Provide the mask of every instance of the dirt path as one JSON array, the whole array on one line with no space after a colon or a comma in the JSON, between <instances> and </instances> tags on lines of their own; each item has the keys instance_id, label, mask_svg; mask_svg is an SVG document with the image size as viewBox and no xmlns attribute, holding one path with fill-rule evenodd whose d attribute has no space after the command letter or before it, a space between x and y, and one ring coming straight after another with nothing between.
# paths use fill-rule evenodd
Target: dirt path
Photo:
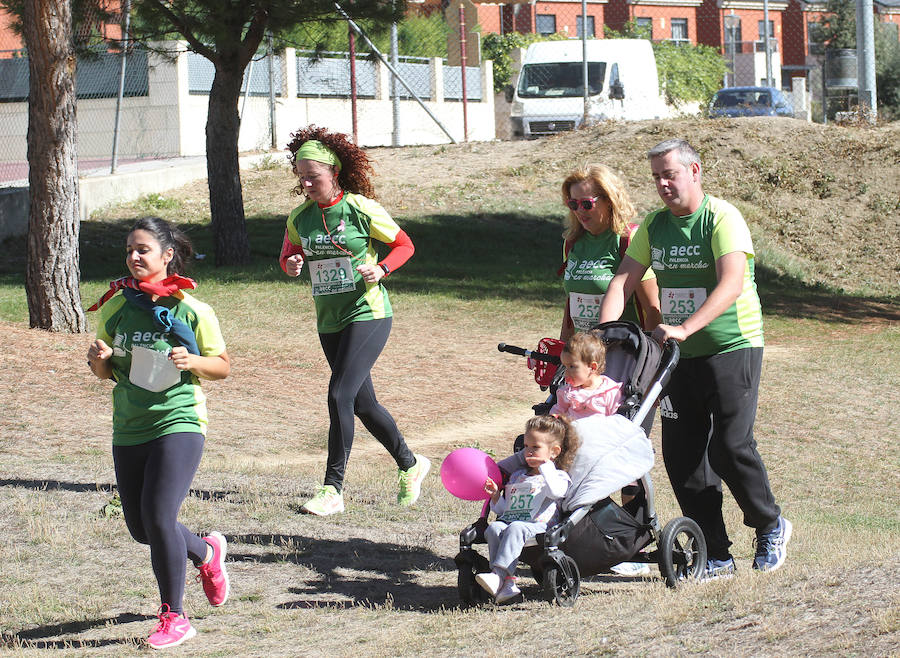
<instances>
[{"instance_id":1,"label":"dirt path","mask_svg":"<svg viewBox=\"0 0 900 658\"><path fill-rule=\"evenodd\" d=\"M526 407L513 409L490 416L478 417L475 422L464 424L443 424L419 434L405 436L411 449L426 456L434 462L434 467L439 469L439 463L453 448L465 446L478 446L486 450L493 450L499 459L511 452L513 439L522 432L526 421L531 414L531 410ZM327 451L324 447L320 450L311 450L285 455L281 454L269 461L265 459L254 459L255 464L262 465L288 464L292 467L305 467L318 468L323 467ZM355 463L370 459L377 460L390 459L382 446L370 436L359 436L362 428L357 424L357 433L350 458Z\"/></svg>"}]
</instances>

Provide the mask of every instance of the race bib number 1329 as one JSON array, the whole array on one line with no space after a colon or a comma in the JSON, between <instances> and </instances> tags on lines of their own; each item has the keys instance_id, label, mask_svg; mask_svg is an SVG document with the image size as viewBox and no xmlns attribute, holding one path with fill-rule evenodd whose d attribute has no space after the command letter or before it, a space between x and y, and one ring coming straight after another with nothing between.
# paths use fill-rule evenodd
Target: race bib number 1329
<instances>
[{"instance_id":1,"label":"race bib number 1329","mask_svg":"<svg viewBox=\"0 0 900 658\"><path fill-rule=\"evenodd\" d=\"M312 283L312 296L336 294L356 289L350 258L338 258L312 261L310 274Z\"/></svg>"}]
</instances>

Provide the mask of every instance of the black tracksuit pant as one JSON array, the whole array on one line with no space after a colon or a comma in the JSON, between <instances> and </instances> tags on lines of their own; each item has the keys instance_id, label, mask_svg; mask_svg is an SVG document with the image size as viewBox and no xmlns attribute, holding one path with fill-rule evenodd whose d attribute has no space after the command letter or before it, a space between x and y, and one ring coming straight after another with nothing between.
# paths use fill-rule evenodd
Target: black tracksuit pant
<instances>
[{"instance_id":1,"label":"black tracksuit pant","mask_svg":"<svg viewBox=\"0 0 900 658\"><path fill-rule=\"evenodd\" d=\"M760 532L773 528L780 514L769 484L767 473L753 436L763 352L763 348L746 348L711 356L681 359L663 394L669 398L661 403L663 455L667 472L683 513L698 523L704 533L710 559L729 559L731 546L722 515L722 480L727 484L744 515L744 523Z\"/></svg>"}]
</instances>

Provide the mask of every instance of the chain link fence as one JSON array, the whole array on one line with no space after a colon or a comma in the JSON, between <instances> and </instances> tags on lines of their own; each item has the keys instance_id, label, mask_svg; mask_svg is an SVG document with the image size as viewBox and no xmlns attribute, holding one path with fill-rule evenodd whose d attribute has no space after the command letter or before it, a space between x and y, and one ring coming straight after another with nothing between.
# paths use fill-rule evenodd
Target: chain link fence
<instances>
[{"instance_id":1,"label":"chain link fence","mask_svg":"<svg viewBox=\"0 0 900 658\"><path fill-rule=\"evenodd\" d=\"M790 114L802 119L820 121L838 118L856 104L856 59L845 55L843 48L855 46L855 2L835 0L811 4L796 0L749 0L740 3L708 0L679 0L643 3L621 0L601 2L540 2L497 5L475 4L488 55L494 59L495 91L507 93L497 105L511 116L510 134L530 136L558 132L591 120L669 116L679 113L710 115L714 91L726 87L770 87L778 92L729 96L754 99L735 108L728 115ZM876 68L887 85L900 78L900 13L896 0L875 1L874 6ZM637 61L647 56L634 47L601 45L604 39L624 37L648 41L652 46L659 82L658 93L669 107L663 110L648 101L648 69ZM897 90L878 87L886 117L896 117L900 98Z\"/></svg>"},{"instance_id":2,"label":"chain link fence","mask_svg":"<svg viewBox=\"0 0 900 658\"><path fill-rule=\"evenodd\" d=\"M80 171L109 167L112 162L114 126L117 103L121 108L123 132L137 132L147 127L130 121L129 109L147 102L149 96L148 53L141 49L131 49L124 60L119 54L98 49L78 56L76 72L76 108L78 124L77 143ZM29 75L29 61L24 50L0 51L0 184L27 184L27 142ZM167 155L151 147L140 149L129 154L130 159Z\"/></svg>"}]
</instances>

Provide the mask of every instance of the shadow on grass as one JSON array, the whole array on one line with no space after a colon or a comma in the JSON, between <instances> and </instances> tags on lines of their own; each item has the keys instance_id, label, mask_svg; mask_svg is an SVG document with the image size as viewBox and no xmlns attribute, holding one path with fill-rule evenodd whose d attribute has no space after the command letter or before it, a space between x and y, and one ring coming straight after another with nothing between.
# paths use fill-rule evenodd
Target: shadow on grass
<instances>
[{"instance_id":1,"label":"shadow on grass","mask_svg":"<svg viewBox=\"0 0 900 658\"><path fill-rule=\"evenodd\" d=\"M24 648L47 649L63 649L96 648L115 645L143 643L143 637L121 637L117 638L84 640L78 639L44 639L80 633L96 628L103 628L111 626L156 619L156 615L139 615L128 613L122 613L115 617L70 622L41 626L11 634L3 633L0 637L0 647L11 649Z\"/></svg>"},{"instance_id":2,"label":"shadow on grass","mask_svg":"<svg viewBox=\"0 0 900 658\"><path fill-rule=\"evenodd\" d=\"M89 493L98 492L111 495L117 491L116 485L107 483L89 483L67 482L55 480L17 479L0 479L0 487L14 487L30 489L37 491L46 491L59 490L80 493ZM238 492L232 491L216 491L191 489L188 496L204 501L222 501L234 496L239 496Z\"/></svg>"},{"instance_id":3,"label":"shadow on grass","mask_svg":"<svg viewBox=\"0 0 900 658\"><path fill-rule=\"evenodd\" d=\"M288 592L305 597L278 605L278 609L336 608L390 604L392 608L413 611L431 611L455 605L458 600L455 587L420 585L414 573L418 571L457 571L452 559L417 546L405 546L355 537L340 541L307 536L274 534L247 534L243 535L226 535L229 545L228 561L264 563L292 563L312 569L318 576L307 580L302 587L292 587ZM260 553L240 553L231 548L239 544L269 546L277 550ZM322 596L340 595L347 598L333 601ZM342 571L357 572L348 575Z\"/></svg>"},{"instance_id":4,"label":"shadow on grass","mask_svg":"<svg viewBox=\"0 0 900 658\"><path fill-rule=\"evenodd\" d=\"M560 260L561 226L557 217L490 212L462 214L441 214L403 219L402 224L416 245L416 254L388 283L388 289L410 293L439 295L466 300L498 299L562 304L562 282L555 274ZM896 297L855 296L821 286L810 286L798 279L776 273L757 264L757 280L765 314L846 323L900 321ZM195 262L189 275L222 283L286 282L287 278L277 264L285 228L284 216L262 215L247 218L252 260L248 266L216 268L213 263L213 244L210 224L187 223L180 226L189 234L198 252L207 256ZM105 282L124 275L124 242L133 220L86 221L81 224L81 264L83 281ZM24 286L25 238L7 239L0 250L0 284ZM306 268L301 277L308 280Z\"/></svg>"},{"instance_id":5,"label":"shadow on grass","mask_svg":"<svg viewBox=\"0 0 900 658\"><path fill-rule=\"evenodd\" d=\"M789 319L814 319L826 322L843 323L893 323L900 322L900 309L897 298L856 296L845 294L819 286L810 286L796 279L788 277L774 277L765 268L757 267L758 289L763 310L766 315L774 315Z\"/></svg>"}]
</instances>

